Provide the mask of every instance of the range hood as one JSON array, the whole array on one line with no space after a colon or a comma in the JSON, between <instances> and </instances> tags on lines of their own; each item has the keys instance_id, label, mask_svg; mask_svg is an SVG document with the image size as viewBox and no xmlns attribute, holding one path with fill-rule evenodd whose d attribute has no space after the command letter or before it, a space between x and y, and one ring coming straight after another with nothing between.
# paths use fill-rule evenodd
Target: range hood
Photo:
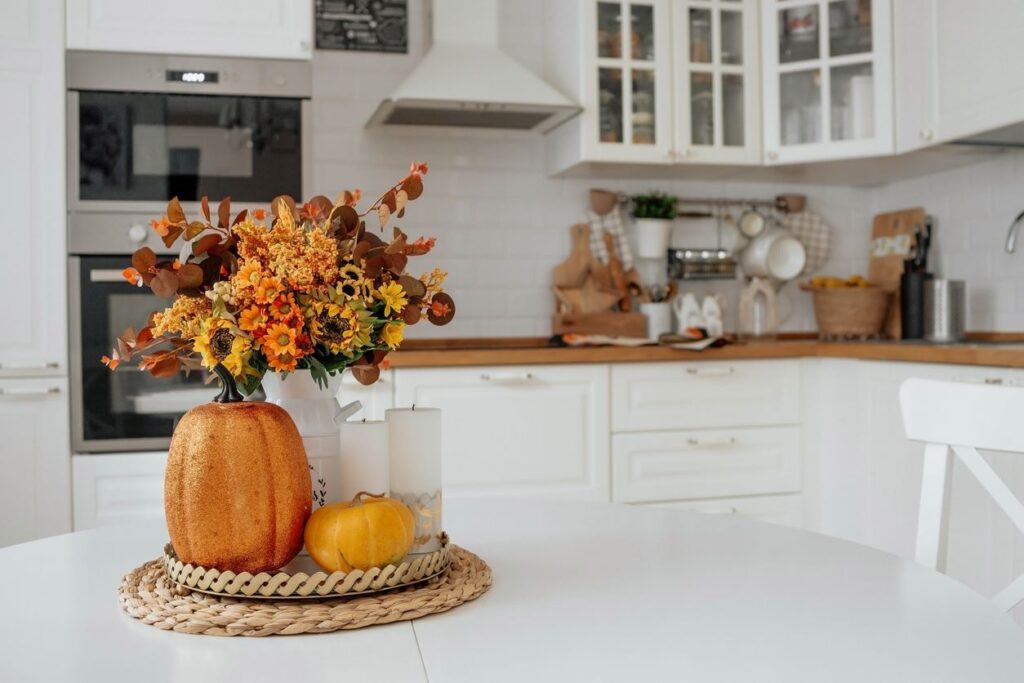
<instances>
[{"instance_id":1,"label":"range hood","mask_svg":"<svg viewBox=\"0 0 1024 683\"><path fill-rule=\"evenodd\" d=\"M366 126L391 125L439 126L546 132L577 114L581 109L557 90L500 50L498 46L498 0L433 0L433 45L419 64L390 97L382 102L368 122Z\"/></svg>"}]
</instances>

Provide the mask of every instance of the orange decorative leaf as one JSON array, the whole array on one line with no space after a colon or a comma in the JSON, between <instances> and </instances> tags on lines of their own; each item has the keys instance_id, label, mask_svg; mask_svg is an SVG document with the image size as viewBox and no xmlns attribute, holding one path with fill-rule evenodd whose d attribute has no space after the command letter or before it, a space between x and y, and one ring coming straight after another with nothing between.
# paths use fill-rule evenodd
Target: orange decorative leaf
<instances>
[{"instance_id":1,"label":"orange decorative leaf","mask_svg":"<svg viewBox=\"0 0 1024 683\"><path fill-rule=\"evenodd\" d=\"M171 223L183 223L186 219L184 212L177 197L173 197L169 202L167 208L167 216Z\"/></svg>"},{"instance_id":2,"label":"orange decorative leaf","mask_svg":"<svg viewBox=\"0 0 1024 683\"><path fill-rule=\"evenodd\" d=\"M208 224L211 220L211 215L207 196L204 195L201 199L201 210L203 215Z\"/></svg>"},{"instance_id":3,"label":"orange decorative leaf","mask_svg":"<svg viewBox=\"0 0 1024 683\"><path fill-rule=\"evenodd\" d=\"M230 216L230 197L225 197L220 201L218 208L218 225L222 228L226 228L229 226Z\"/></svg>"},{"instance_id":4,"label":"orange decorative leaf","mask_svg":"<svg viewBox=\"0 0 1024 683\"><path fill-rule=\"evenodd\" d=\"M193 243L192 248L193 254L197 256L204 254L216 245L220 243L221 239L219 235L213 234L206 235Z\"/></svg>"}]
</instances>

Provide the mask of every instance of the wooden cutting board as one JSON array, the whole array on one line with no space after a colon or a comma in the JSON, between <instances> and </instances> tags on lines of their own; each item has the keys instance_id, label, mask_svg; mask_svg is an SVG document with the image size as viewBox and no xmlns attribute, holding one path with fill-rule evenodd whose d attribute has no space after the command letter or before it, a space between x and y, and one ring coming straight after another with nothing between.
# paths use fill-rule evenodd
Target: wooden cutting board
<instances>
[{"instance_id":1,"label":"wooden cutting board","mask_svg":"<svg viewBox=\"0 0 1024 683\"><path fill-rule=\"evenodd\" d=\"M873 222L870 247L868 281L892 293L884 330L887 336L896 339L901 338L899 294L900 278L904 268L904 262L910 255L914 246L914 233L916 228L923 227L927 214L922 206L875 215Z\"/></svg>"}]
</instances>

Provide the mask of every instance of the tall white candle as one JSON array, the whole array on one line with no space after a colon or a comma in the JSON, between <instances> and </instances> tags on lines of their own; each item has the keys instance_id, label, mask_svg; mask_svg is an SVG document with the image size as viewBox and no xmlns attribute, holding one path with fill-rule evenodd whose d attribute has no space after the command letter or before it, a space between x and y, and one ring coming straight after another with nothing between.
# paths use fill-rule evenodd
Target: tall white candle
<instances>
[{"instance_id":1,"label":"tall white candle","mask_svg":"<svg viewBox=\"0 0 1024 683\"><path fill-rule=\"evenodd\" d=\"M378 494L389 492L389 430L386 421L360 421L342 422L340 429L340 500L345 501L350 500L361 491Z\"/></svg>"},{"instance_id":2,"label":"tall white candle","mask_svg":"<svg viewBox=\"0 0 1024 683\"><path fill-rule=\"evenodd\" d=\"M386 419L389 429L390 473L390 497L401 500L411 508L416 518L417 527L413 553L429 553L440 549L441 521L441 410L430 408L413 407L405 409L391 409L386 411Z\"/></svg>"}]
</instances>

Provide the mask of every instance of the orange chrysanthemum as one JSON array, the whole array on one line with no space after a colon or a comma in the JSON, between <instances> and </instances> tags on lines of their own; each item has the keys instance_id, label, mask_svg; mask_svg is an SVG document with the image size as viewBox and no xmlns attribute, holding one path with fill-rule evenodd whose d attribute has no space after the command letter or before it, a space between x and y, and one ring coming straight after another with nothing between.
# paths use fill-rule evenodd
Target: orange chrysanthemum
<instances>
[{"instance_id":1,"label":"orange chrysanthemum","mask_svg":"<svg viewBox=\"0 0 1024 683\"><path fill-rule=\"evenodd\" d=\"M274 319L278 321L289 321L294 319L302 313L291 293L285 293L278 296L272 303L270 312Z\"/></svg>"},{"instance_id":2,"label":"orange chrysanthemum","mask_svg":"<svg viewBox=\"0 0 1024 683\"><path fill-rule=\"evenodd\" d=\"M294 356L298 353L296 342L297 330L283 323L278 322L270 325L267 329L266 333L262 338L262 344L268 351L268 356L273 355L281 356L286 354Z\"/></svg>"},{"instance_id":3,"label":"orange chrysanthemum","mask_svg":"<svg viewBox=\"0 0 1024 683\"><path fill-rule=\"evenodd\" d=\"M239 313L239 326L242 330L249 331L255 331L265 327L270 321L266 308L257 304L253 304Z\"/></svg>"},{"instance_id":4,"label":"orange chrysanthemum","mask_svg":"<svg viewBox=\"0 0 1024 683\"><path fill-rule=\"evenodd\" d=\"M255 299L258 303L269 304L280 295L283 290L281 283L277 279L264 277L260 282L255 291Z\"/></svg>"},{"instance_id":5,"label":"orange chrysanthemum","mask_svg":"<svg viewBox=\"0 0 1024 683\"><path fill-rule=\"evenodd\" d=\"M245 261L236 274L235 279L238 286L242 288L257 287L263 278L263 273L259 263L254 261Z\"/></svg>"},{"instance_id":6,"label":"orange chrysanthemum","mask_svg":"<svg viewBox=\"0 0 1024 683\"><path fill-rule=\"evenodd\" d=\"M272 369L278 372L290 372L296 370L298 358L290 354L286 353L281 355L267 354L267 363Z\"/></svg>"}]
</instances>

